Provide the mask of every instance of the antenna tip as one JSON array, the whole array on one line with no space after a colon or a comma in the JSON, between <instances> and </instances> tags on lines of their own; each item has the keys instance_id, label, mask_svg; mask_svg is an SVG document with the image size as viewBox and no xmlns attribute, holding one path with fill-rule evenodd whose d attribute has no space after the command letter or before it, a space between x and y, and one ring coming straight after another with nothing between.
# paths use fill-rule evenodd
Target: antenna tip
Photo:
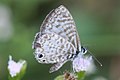
<instances>
[{"instance_id":1,"label":"antenna tip","mask_svg":"<svg viewBox=\"0 0 120 80\"><path fill-rule=\"evenodd\" d=\"M101 63L100 66L103 66Z\"/></svg>"}]
</instances>

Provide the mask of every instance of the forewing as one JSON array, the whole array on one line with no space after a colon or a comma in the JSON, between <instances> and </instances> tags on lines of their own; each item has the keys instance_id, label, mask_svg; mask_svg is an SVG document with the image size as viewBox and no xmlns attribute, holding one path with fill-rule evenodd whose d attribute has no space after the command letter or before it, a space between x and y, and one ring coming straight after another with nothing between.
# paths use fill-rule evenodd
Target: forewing
<instances>
[{"instance_id":1,"label":"forewing","mask_svg":"<svg viewBox=\"0 0 120 80\"><path fill-rule=\"evenodd\" d=\"M41 35L48 33L55 33L62 37L70 42L74 45L76 49L80 51L79 49L80 45L80 42L78 34L76 28L74 21L69 11L62 5L57 8L51 11L46 17L41 26L40 31Z\"/></svg>"},{"instance_id":2,"label":"forewing","mask_svg":"<svg viewBox=\"0 0 120 80\"><path fill-rule=\"evenodd\" d=\"M35 56L38 61L38 62L43 63L51 63L62 62L62 61L70 59L76 51L76 49L73 44L72 44L65 39L58 35L54 33L51 33L47 34L43 34L41 37L37 38L36 42L34 42L34 45L33 45L35 49ZM40 53L41 54L44 56L41 58L39 58ZM44 61L44 62L41 61L45 60Z\"/></svg>"}]
</instances>

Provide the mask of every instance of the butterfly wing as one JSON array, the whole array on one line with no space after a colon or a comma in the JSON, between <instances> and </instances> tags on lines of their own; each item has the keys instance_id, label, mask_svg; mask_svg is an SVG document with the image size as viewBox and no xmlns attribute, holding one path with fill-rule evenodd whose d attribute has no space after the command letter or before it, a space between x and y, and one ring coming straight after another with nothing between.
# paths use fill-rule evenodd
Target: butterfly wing
<instances>
[{"instance_id":1,"label":"butterfly wing","mask_svg":"<svg viewBox=\"0 0 120 80\"><path fill-rule=\"evenodd\" d=\"M40 30L40 34L41 34L40 36L44 34L49 33L54 33L62 37L70 42L74 45L77 50L81 51L80 44L80 42L78 34L76 28L75 23L69 11L62 5L57 8L51 11L46 17L41 26Z\"/></svg>"},{"instance_id":2,"label":"butterfly wing","mask_svg":"<svg viewBox=\"0 0 120 80\"><path fill-rule=\"evenodd\" d=\"M76 49L73 44L72 44L62 37L54 33L50 33L48 34L44 34L36 40L33 46L34 46L35 50L35 58L39 61L37 62L44 63L48 63L46 64L51 63L56 63L63 62L63 61L71 59L71 58L76 51ZM36 37L40 35L38 33Z\"/></svg>"}]
</instances>

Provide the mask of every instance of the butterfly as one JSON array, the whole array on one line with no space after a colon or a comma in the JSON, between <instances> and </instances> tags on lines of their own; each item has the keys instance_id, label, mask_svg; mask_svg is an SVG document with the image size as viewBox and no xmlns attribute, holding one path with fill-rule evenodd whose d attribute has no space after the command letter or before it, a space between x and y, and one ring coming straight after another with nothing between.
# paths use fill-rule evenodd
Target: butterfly
<instances>
[{"instance_id":1,"label":"butterfly","mask_svg":"<svg viewBox=\"0 0 120 80\"><path fill-rule=\"evenodd\" d=\"M36 35L33 42L32 47L35 50L34 53L36 60L40 63L50 64L54 64L50 69L49 73L50 72L51 73L58 70L59 69L67 62L70 61L74 61L74 60L78 55L82 55L86 53L87 52L86 48L85 48L81 46L79 37L74 20L67 8L66 8L62 5L59 6L59 7L53 10L47 15L40 28L40 30Z\"/></svg>"}]
</instances>

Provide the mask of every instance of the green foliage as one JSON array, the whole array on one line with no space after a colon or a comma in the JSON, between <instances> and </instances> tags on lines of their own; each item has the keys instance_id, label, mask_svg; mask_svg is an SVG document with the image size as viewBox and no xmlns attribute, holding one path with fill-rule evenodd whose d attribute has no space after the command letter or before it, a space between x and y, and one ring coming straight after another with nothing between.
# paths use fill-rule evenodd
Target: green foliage
<instances>
[{"instance_id":1,"label":"green foliage","mask_svg":"<svg viewBox=\"0 0 120 80\"><path fill-rule=\"evenodd\" d=\"M81 71L77 73L76 73L78 77L78 80L84 80L85 75L85 71Z\"/></svg>"},{"instance_id":2,"label":"green foliage","mask_svg":"<svg viewBox=\"0 0 120 80\"><path fill-rule=\"evenodd\" d=\"M64 80L64 75L60 75L58 76L53 80Z\"/></svg>"}]
</instances>

